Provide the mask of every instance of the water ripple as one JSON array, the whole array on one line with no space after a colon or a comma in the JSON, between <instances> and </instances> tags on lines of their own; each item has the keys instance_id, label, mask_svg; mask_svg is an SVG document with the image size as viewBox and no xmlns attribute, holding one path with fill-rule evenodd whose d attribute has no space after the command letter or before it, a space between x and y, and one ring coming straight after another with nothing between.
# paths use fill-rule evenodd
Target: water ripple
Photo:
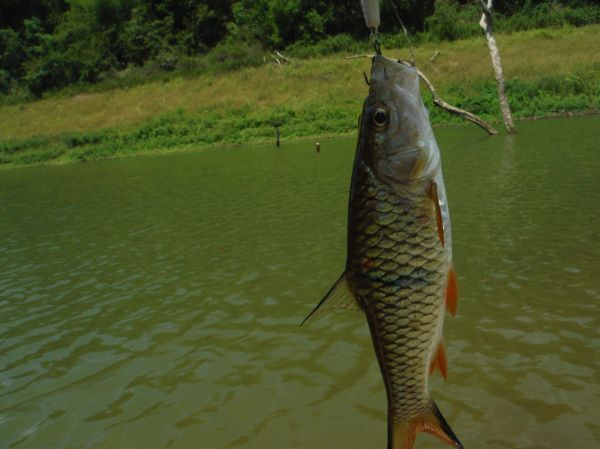
<instances>
[{"instance_id":1,"label":"water ripple","mask_svg":"<svg viewBox=\"0 0 600 449\"><path fill-rule=\"evenodd\" d=\"M338 312L312 319L300 329L298 325L344 267L346 204L354 141L324 142L319 155L306 143L278 149L261 147L60 167L6 171L0 179L0 448L193 448L344 447L348 449L385 446L385 394L364 318L360 313ZM445 386L438 377L431 378L433 397L465 445L517 449L560 447L594 448L598 446L597 407L600 345L598 305L600 285L596 275L600 254L596 213L589 206L600 202L595 151L597 116L576 121L547 121L523 124L518 136L485 139L469 127L439 131L453 222L456 262L461 299L458 316L445 324L451 377ZM579 150L570 152L568 164L563 163L564 143L576 132ZM418 448L440 447L435 439L419 436Z\"/></svg>"}]
</instances>

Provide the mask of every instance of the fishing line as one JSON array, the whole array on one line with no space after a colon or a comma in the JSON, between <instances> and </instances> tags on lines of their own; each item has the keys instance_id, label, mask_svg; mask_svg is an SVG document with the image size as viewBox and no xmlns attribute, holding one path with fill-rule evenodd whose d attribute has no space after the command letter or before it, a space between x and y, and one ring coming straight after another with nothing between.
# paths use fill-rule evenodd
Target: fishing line
<instances>
[{"instance_id":1,"label":"fishing line","mask_svg":"<svg viewBox=\"0 0 600 449\"><path fill-rule=\"evenodd\" d=\"M411 41L408 34L407 30L402 20L395 4L395 0L390 0L390 2L394 11L396 17L400 24L402 28L408 44L410 53L411 55L411 62L414 67L415 65L415 58Z\"/></svg>"}]
</instances>

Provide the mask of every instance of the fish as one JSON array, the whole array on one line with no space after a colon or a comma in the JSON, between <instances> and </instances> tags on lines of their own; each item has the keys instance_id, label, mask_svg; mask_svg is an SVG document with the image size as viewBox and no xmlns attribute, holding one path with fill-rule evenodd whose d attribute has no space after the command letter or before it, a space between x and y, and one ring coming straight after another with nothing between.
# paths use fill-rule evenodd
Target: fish
<instances>
[{"instance_id":1,"label":"fish","mask_svg":"<svg viewBox=\"0 0 600 449\"><path fill-rule=\"evenodd\" d=\"M426 432L459 449L465 449L429 394L428 378L437 367L446 380L447 374L447 361L443 332L445 311L456 314L458 295L452 256L451 224L442 171L440 152L430 124L429 115L420 94L418 71L410 64L375 54L372 60L369 93L364 102L359 120L359 132L349 194L347 237L347 257L344 271L325 296L307 316L303 323L316 312L330 307L361 310L366 316L387 396L388 449L412 449L418 432Z\"/></svg>"}]
</instances>

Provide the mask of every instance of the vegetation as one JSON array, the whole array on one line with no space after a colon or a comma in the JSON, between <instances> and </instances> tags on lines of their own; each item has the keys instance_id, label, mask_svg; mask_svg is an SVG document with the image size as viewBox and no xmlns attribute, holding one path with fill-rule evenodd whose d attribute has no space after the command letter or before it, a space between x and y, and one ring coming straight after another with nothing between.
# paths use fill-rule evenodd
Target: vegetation
<instances>
[{"instance_id":1,"label":"vegetation","mask_svg":"<svg viewBox=\"0 0 600 449\"><path fill-rule=\"evenodd\" d=\"M355 132L356 118L366 89L360 72L368 70L368 59L344 59L344 55L369 52L359 1L289 0L25 0L0 3L0 167L84 160L216 145L272 141L275 127L280 127L284 141L297 137L335 135ZM596 49L600 36L600 8L594 0L495 0L496 28L503 55L510 101L516 117L542 116L557 113L598 110L600 102L600 61ZM476 0L394 0L409 29L420 66L446 100L491 120L498 119L498 105L487 50L478 25L480 6ZM386 53L407 56L405 39L396 20L384 19L382 41ZM458 119L430 106L433 123L457 123ZM278 49L293 60L288 65L273 64L272 53ZM391 0L382 2L382 18L394 17Z\"/></svg>"},{"instance_id":2,"label":"vegetation","mask_svg":"<svg viewBox=\"0 0 600 449\"><path fill-rule=\"evenodd\" d=\"M24 0L0 2L0 101L6 104L30 101L68 87L70 92L98 91L116 87L128 87L155 79L170 79L182 75L192 76L261 65L270 58L266 52L281 48L294 57L311 57L363 48L365 34L358 0L329 1L317 0ZM480 12L478 0L430 0L424 1L394 0L416 42L432 42L461 39L482 34L477 25ZM600 23L600 8L595 0L495 0L497 31L510 32L543 27L580 26ZM387 47L396 47L404 44L396 20L384 20L383 29ZM382 2L382 17L394 17L391 0Z\"/></svg>"},{"instance_id":3,"label":"vegetation","mask_svg":"<svg viewBox=\"0 0 600 449\"><path fill-rule=\"evenodd\" d=\"M356 132L356 119L366 91L361 71L369 71L368 58L345 59L346 52L336 52L329 56L294 60L286 65L269 64L232 71L219 76L209 73L192 78L181 77L139 85L125 90L113 90L68 96L52 96L37 102L0 106L0 164L10 166L98 159L136 154L201 148L212 145L274 142L275 126L281 127L283 142L300 137L348 134ZM579 28L545 29L497 35L502 50L508 83L508 93L516 118L596 110L600 109L600 58L595 45L600 39L600 25ZM446 100L491 120L499 119L496 89L485 40L480 37L450 42L423 42L415 50L418 63ZM458 123L458 119L430 105L433 123ZM406 57L406 50L386 48L385 54Z\"/></svg>"}]
</instances>

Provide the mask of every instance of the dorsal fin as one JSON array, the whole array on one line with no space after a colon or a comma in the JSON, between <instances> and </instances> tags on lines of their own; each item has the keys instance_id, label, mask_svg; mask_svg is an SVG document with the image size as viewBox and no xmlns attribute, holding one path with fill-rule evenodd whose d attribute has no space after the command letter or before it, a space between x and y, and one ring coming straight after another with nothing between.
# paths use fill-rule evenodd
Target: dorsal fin
<instances>
[{"instance_id":1,"label":"dorsal fin","mask_svg":"<svg viewBox=\"0 0 600 449\"><path fill-rule=\"evenodd\" d=\"M302 326L308 319L325 305L332 308L350 310L360 310L361 308L358 302L355 298L348 284L345 271L344 271L327 293L309 314L304 319L299 326Z\"/></svg>"}]
</instances>

